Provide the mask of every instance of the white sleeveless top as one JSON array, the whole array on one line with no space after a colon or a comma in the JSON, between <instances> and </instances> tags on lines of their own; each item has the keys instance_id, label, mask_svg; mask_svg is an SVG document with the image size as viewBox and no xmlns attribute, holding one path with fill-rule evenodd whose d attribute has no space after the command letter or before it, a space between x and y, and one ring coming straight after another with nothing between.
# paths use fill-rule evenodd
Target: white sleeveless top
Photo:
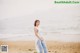
<instances>
[{"instance_id":1,"label":"white sleeveless top","mask_svg":"<svg viewBox=\"0 0 80 53\"><path fill-rule=\"evenodd\" d=\"M38 33L39 37L43 37L43 33L41 28L36 28L38 29ZM39 40L38 36L37 38L36 36L36 40Z\"/></svg>"}]
</instances>

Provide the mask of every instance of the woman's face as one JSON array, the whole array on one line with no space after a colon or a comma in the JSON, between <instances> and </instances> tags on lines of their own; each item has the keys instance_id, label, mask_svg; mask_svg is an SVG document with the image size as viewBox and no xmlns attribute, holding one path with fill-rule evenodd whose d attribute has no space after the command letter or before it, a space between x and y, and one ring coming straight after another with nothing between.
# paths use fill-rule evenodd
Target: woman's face
<instances>
[{"instance_id":1,"label":"woman's face","mask_svg":"<svg viewBox=\"0 0 80 53\"><path fill-rule=\"evenodd\" d=\"M37 21L36 24L36 26L39 26L40 22L41 21Z\"/></svg>"}]
</instances>

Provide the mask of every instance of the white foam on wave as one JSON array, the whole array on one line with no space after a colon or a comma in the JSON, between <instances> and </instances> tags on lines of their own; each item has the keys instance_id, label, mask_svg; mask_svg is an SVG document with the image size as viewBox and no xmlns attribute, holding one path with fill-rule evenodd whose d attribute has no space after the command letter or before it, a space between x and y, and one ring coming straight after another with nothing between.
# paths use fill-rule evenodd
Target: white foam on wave
<instances>
[{"instance_id":1,"label":"white foam on wave","mask_svg":"<svg viewBox=\"0 0 80 53\"><path fill-rule=\"evenodd\" d=\"M44 36L44 39L47 40L54 41L58 41L71 42L80 42L80 35L70 35L58 34L48 34ZM14 34L16 35L0 35L1 36L0 39L0 40L9 41L31 41L35 40L35 36L34 35L22 34Z\"/></svg>"}]
</instances>

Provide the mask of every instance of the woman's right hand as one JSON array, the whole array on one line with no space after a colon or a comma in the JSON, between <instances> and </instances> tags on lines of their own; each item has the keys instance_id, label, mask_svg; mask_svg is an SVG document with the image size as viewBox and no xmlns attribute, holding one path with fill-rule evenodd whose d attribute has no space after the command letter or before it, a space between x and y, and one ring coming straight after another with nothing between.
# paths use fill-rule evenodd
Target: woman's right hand
<instances>
[{"instance_id":1,"label":"woman's right hand","mask_svg":"<svg viewBox=\"0 0 80 53\"><path fill-rule=\"evenodd\" d=\"M44 40L43 37L39 37L41 38L39 39L43 41Z\"/></svg>"}]
</instances>

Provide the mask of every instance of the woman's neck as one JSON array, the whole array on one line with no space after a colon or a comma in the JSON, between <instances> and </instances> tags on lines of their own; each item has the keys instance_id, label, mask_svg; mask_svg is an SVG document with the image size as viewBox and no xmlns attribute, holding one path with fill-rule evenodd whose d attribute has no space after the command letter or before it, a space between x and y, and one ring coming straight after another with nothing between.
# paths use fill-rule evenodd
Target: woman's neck
<instances>
[{"instance_id":1,"label":"woman's neck","mask_svg":"<svg viewBox=\"0 0 80 53\"><path fill-rule=\"evenodd\" d=\"M36 27L38 27L37 25Z\"/></svg>"},{"instance_id":2,"label":"woman's neck","mask_svg":"<svg viewBox=\"0 0 80 53\"><path fill-rule=\"evenodd\" d=\"M36 26L34 27L38 28L40 27Z\"/></svg>"}]
</instances>

